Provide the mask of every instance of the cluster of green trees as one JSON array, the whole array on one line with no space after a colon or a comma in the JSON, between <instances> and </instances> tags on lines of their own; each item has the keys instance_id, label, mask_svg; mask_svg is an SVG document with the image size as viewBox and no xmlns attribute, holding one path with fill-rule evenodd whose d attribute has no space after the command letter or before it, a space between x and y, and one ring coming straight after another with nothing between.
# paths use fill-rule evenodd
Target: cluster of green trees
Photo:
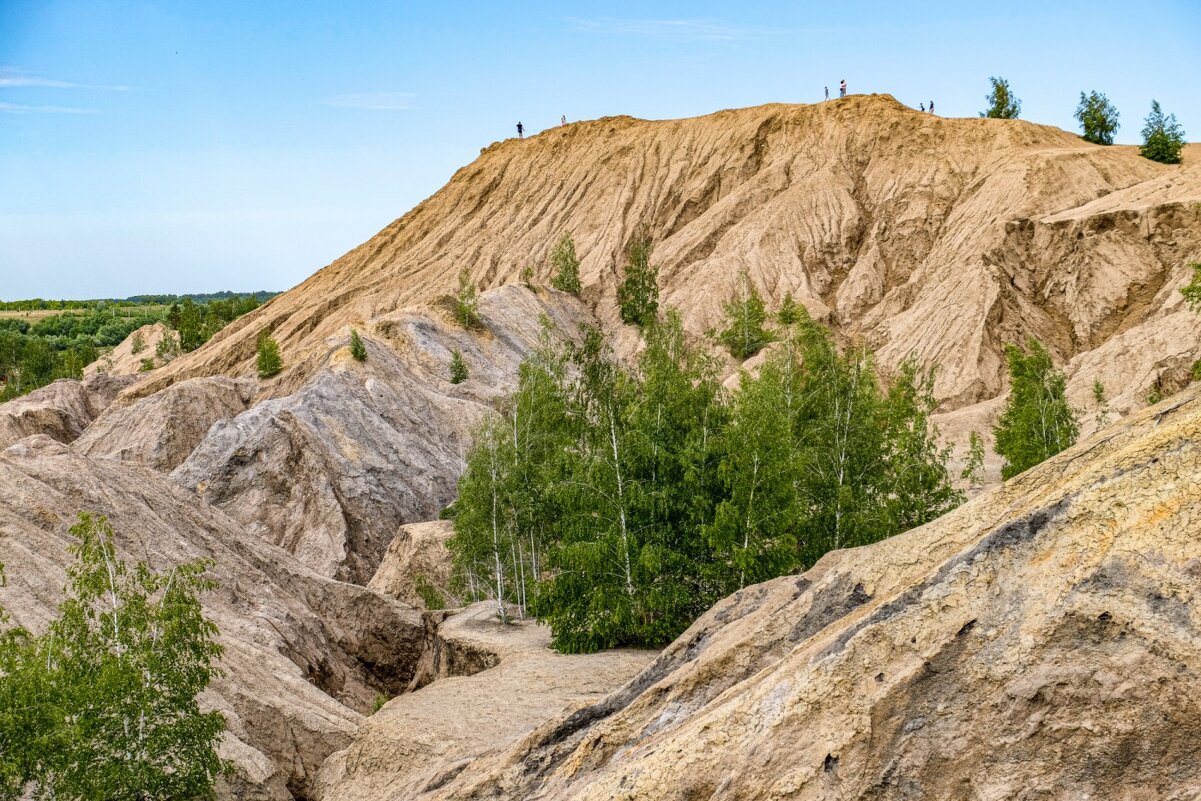
<instances>
[{"instance_id":1,"label":"cluster of green trees","mask_svg":"<svg viewBox=\"0 0 1201 801\"><path fill-rule=\"evenodd\" d=\"M215 585L204 575L210 564L202 560L179 565L162 573L141 562L131 565L116 557L112 530L105 518L82 514L73 529L75 563L68 572L69 582L56 617L41 636L16 627L0 632L0 798L108 799L123 800L210 798L215 779L225 767L215 750L225 723L220 712L200 712L196 697L219 672L215 664L221 653L216 626L204 616L198 596Z\"/></svg>"},{"instance_id":2,"label":"cluster of green trees","mask_svg":"<svg viewBox=\"0 0 1201 801\"><path fill-rule=\"evenodd\" d=\"M642 326L646 345L633 368L616 360L600 331L585 327L574 343L554 344L547 320L540 347L520 367L518 389L477 431L456 501L445 514L454 520L455 595L495 600L499 617L532 614L550 625L556 649L575 653L622 645L660 645L673 639L716 600L743 586L806 568L829 550L871 543L930 521L963 501L948 472L949 448L940 447L932 415L934 373L907 359L892 376L879 377L871 353L857 344L839 349L830 333L787 294L772 321L746 272L726 305L726 327L709 334L741 359L775 341L779 342L755 376L743 372L738 391L722 388L717 361L686 339L677 312L659 313L657 275L648 238L637 235L629 247L618 300L623 320ZM1076 413L1066 401L1066 381L1043 345L1032 338L1024 347L1007 347L1012 392L994 432L1005 478L1017 474L1073 444L1078 432ZM578 259L569 235L563 235L551 256L566 287L578 280ZM975 484L984 459L983 439L973 431L960 478ZM466 369L456 351L451 380L466 378Z\"/></svg>"},{"instance_id":3,"label":"cluster of green trees","mask_svg":"<svg viewBox=\"0 0 1201 801\"><path fill-rule=\"evenodd\" d=\"M163 321L175 331L175 335L164 340L153 355L167 362L180 352L193 351L231 321L260 305L260 297L272 295L262 292L244 296L223 292L198 296L142 296L121 301L16 301L0 304L15 310L62 309L64 313L31 320L16 317L0 318L0 401L20 396L60 378L78 378L85 366L94 361L107 349L116 346L139 327ZM178 298L168 309L156 303L165 298ZM148 369L156 364L148 353L143 362Z\"/></svg>"},{"instance_id":4,"label":"cluster of green trees","mask_svg":"<svg viewBox=\"0 0 1201 801\"><path fill-rule=\"evenodd\" d=\"M152 314L123 315L107 311L91 311L83 314L69 313L42 318L33 322L17 318L0 318L0 400L6 400L19 396L60 378L78 377L85 366L97 358L101 349L118 344L134 330L158 319Z\"/></svg>"},{"instance_id":5,"label":"cluster of green trees","mask_svg":"<svg viewBox=\"0 0 1201 801\"><path fill-rule=\"evenodd\" d=\"M193 351L205 343L226 325L242 315L254 310L261 304L256 295L233 296L200 304L194 302L189 296L180 303L173 303L167 311L163 319L174 330L178 333L180 350L187 352Z\"/></svg>"},{"instance_id":6,"label":"cluster of green trees","mask_svg":"<svg viewBox=\"0 0 1201 801\"><path fill-rule=\"evenodd\" d=\"M1174 115L1165 115L1158 101L1152 99L1151 112L1146 118L1142 132L1143 142L1139 153L1148 159L1167 164L1180 164L1186 134ZM1083 139L1094 144L1111 145L1119 126L1119 112L1104 94L1094 90L1088 93L1082 92L1075 116L1081 126ZM988 106L979 116L990 118L1014 119L1020 116L1021 102L1013 92L1007 80L993 76L990 80L991 89L986 98Z\"/></svg>"},{"instance_id":7,"label":"cluster of green trees","mask_svg":"<svg viewBox=\"0 0 1201 801\"><path fill-rule=\"evenodd\" d=\"M935 518L962 500L947 471L948 450L939 448L929 416L933 409L932 376L909 362L886 382L879 382L870 353L856 347L841 353L828 331L800 310L758 376L743 375L740 391L728 392L719 384L717 363L686 341L675 311L645 324L646 347L633 370L617 362L599 331L586 328L578 345L551 346L550 338L520 369L519 387L501 413L487 420L478 432L451 514L456 525L452 548L463 595L496 599L503 618L507 603L549 622L557 649L574 652L631 644L658 645L670 641L715 601L742 586L806 567L828 550L872 542Z\"/></svg>"},{"instance_id":8,"label":"cluster of green trees","mask_svg":"<svg viewBox=\"0 0 1201 801\"><path fill-rule=\"evenodd\" d=\"M137 313L140 307L162 307L180 303L189 298L196 304L206 304L211 301L220 301L239 298L244 294L249 294L262 303L279 293L264 291L248 293L236 293L229 291L222 291L213 293L138 295L125 298L114 298L79 300L50 300L39 298L10 301L0 301L0 311L91 310L111 310L115 308L126 314Z\"/></svg>"}]
</instances>

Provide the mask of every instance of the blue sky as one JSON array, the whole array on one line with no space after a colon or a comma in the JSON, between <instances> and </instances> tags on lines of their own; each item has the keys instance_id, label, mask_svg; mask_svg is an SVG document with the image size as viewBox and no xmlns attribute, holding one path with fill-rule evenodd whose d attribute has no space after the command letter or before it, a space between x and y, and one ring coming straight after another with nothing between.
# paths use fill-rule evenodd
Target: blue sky
<instances>
[{"instance_id":1,"label":"blue sky","mask_svg":"<svg viewBox=\"0 0 1201 801\"><path fill-rule=\"evenodd\" d=\"M1072 114L1081 89L1105 91L1122 113L1119 142L1135 142L1153 96L1178 117L1192 141L1201 140L1201 6L1197 0L1058 2L625 3L246 2L0 1L0 298L123 296L138 293L288 288L364 240L434 191L490 142L511 135L518 118L532 131L558 122L618 114L667 119L768 102L813 102L845 76L852 92L888 92L910 105L935 98L940 115L969 117L981 109L989 75L1007 76L1023 103L1023 118L1076 130Z\"/></svg>"}]
</instances>

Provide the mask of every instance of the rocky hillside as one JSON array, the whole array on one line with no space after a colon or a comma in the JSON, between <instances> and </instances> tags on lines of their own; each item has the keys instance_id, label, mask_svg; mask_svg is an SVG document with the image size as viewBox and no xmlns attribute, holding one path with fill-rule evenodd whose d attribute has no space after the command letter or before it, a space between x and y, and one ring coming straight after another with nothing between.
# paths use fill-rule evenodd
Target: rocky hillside
<instances>
[{"instance_id":1,"label":"rocky hillside","mask_svg":"<svg viewBox=\"0 0 1201 801\"><path fill-rule=\"evenodd\" d=\"M1097 797L1201 782L1193 754L1198 632L1190 591L1196 585L1200 402L1195 391L1146 412L1148 390L1177 391L1201 352L1201 319L1180 302L1189 260L1201 260L1201 152L1192 145L1182 168L1152 164L1127 147L1096 148L1065 132L1020 121L944 119L912 112L888 97L854 97L813 106L766 106L677 121L598 119L491 146L436 194L351 253L224 329L202 347L150 372L58 382L0 407L0 547L9 582L0 601L23 625L43 626L64 583L69 526L77 510L111 515L123 554L161 564L212 556L221 588L204 601L223 633L225 675L202 700L230 718L223 751L238 766L227 792L241 798L643 798L682 798L956 797L968 785L998 797ZM446 524L422 525L453 500L473 426L514 387L519 364L546 338L573 337L582 322L608 329L628 356L638 336L618 323L614 299L623 249L641 225L654 237L665 303L678 307L693 335L710 328L742 269L773 303L789 291L842 336L867 338L887 368L912 352L939 366L940 426L953 441L987 428L1004 397L1002 346L1032 333L1047 342L1070 376L1069 393L1092 430L1091 384L1104 382L1115 413L1135 416L932 525L867 549L832 554L807 574L750 588L719 605L662 655L611 654L592 661L551 658L536 626L493 632L479 609L460 617L420 610L424 581L446 582ZM547 250L563 230L575 234L585 287L581 299L548 288ZM455 326L441 302L465 267L482 287L480 332ZM264 382L254 372L255 338L269 327L281 344L286 371ZM373 700L431 683L366 720ZM451 383L448 364L457 349L470 369L467 381ZM348 347L352 327L365 339L367 360L353 360Z\"/></svg>"},{"instance_id":2,"label":"rocky hillside","mask_svg":"<svg viewBox=\"0 0 1201 801\"><path fill-rule=\"evenodd\" d=\"M1201 616L1197 612L1201 549L1201 390L1194 389L1132 417L924 527L871 546L830 553L806 573L750 587L718 604L622 689L556 717L517 741L429 778L419 794L410 789L421 772L403 760L392 764L393 786L378 775L403 748L407 720L393 716L367 728L348 751L331 756L318 780L324 798L355 799L707 799L1122 798L1193 799L1201 788ZM492 670L461 681L483 694Z\"/></svg>"},{"instance_id":3,"label":"rocky hillside","mask_svg":"<svg viewBox=\"0 0 1201 801\"><path fill-rule=\"evenodd\" d=\"M1093 146L1062 130L1017 120L944 119L904 107L888 96L854 96L813 106L770 105L669 122L606 117L492 145L433 196L367 242L221 333L210 345L174 363L135 391L142 395L189 376L249 374L258 330L272 328L294 370L303 370L343 326L433 302L453 288L458 271L466 267L484 288L515 282L526 264L545 282L547 251L562 231L574 232L581 258L586 298L609 328L617 325L614 300L622 249L641 225L653 236L665 301L681 309L687 326L696 333L710 327L743 268L772 302L789 292L844 334L866 337L890 366L911 352L940 367L937 394L951 409L991 398L1002 390L1002 344L1036 334L1081 376L1081 393L1099 376L1115 398L1130 389L1142 397L1148 380L1162 375L1179 386L1201 340L1201 322L1178 312L1186 260L1201 258L1201 153L1190 147L1184 167L1160 165L1139 157L1134 148ZM1141 347L1163 339L1186 344L1166 351ZM1116 368L1113 363L1138 352L1136 369Z\"/></svg>"}]
</instances>

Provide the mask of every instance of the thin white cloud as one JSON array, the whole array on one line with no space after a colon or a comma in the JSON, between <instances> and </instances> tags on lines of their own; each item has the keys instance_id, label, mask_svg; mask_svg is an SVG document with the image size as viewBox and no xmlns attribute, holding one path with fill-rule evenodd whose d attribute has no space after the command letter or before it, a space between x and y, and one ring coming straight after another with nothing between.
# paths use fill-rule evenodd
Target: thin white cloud
<instances>
[{"instance_id":1,"label":"thin white cloud","mask_svg":"<svg viewBox=\"0 0 1201 801\"><path fill-rule=\"evenodd\" d=\"M365 92L344 94L327 98L322 102L326 105L342 108L350 108L366 110L408 110L413 108L412 102L415 97L414 93L400 92Z\"/></svg>"},{"instance_id":2,"label":"thin white cloud","mask_svg":"<svg viewBox=\"0 0 1201 801\"><path fill-rule=\"evenodd\" d=\"M39 76L17 68L6 67L0 69L0 88L47 88L93 90L98 91L116 91L121 92L130 91L132 87L125 85L109 85L87 84L56 79Z\"/></svg>"},{"instance_id":3,"label":"thin white cloud","mask_svg":"<svg viewBox=\"0 0 1201 801\"><path fill-rule=\"evenodd\" d=\"M678 41L738 41L756 38L764 32L756 29L729 25L713 19L628 19L608 17L580 18L570 16L566 21L573 30L594 33L631 36Z\"/></svg>"},{"instance_id":4,"label":"thin white cloud","mask_svg":"<svg viewBox=\"0 0 1201 801\"><path fill-rule=\"evenodd\" d=\"M0 113L23 114L94 114L99 113L97 109L70 107L51 105L29 105L9 103L0 101Z\"/></svg>"}]
</instances>

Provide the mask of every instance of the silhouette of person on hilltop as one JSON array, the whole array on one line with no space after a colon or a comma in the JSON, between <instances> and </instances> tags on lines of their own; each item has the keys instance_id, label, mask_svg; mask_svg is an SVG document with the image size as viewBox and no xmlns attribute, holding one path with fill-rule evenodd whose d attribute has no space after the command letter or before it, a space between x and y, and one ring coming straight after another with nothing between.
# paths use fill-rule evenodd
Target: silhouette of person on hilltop
<instances>
[{"instance_id":1,"label":"silhouette of person on hilltop","mask_svg":"<svg viewBox=\"0 0 1201 801\"><path fill-rule=\"evenodd\" d=\"M925 112L926 111L925 104L920 102L919 107L921 112Z\"/></svg>"},{"instance_id":2,"label":"silhouette of person on hilltop","mask_svg":"<svg viewBox=\"0 0 1201 801\"><path fill-rule=\"evenodd\" d=\"M847 92L847 87L845 79L842 79L840 83L840 97L845 97Z\"/></svg>"},{"instance_id":3,"label":"silhouette of person on hilltop","mask_svg":"<svg viewBox=\"0 0 1201 801\"><path fill-rule=\"evenodd\" d=\"M565 115L561 115L561 126L565 126L567 124Z\"/></svg>"},{"instance_id":4,"label":"silhouette of person on hilltop","mask_svg":"<svg viewBox=\"0 0 1201 801\"><path fill-rule=\"evenodd\" d=\"M929 103L929 111L930 113L934 113L934 102L932 99Z\"/></svg>"},{"instance_id":5,"label":"silhouette of person on hilltop","mask_svg":"<svg viewBox=\"0 0 1201 801\"><path fill-rule=\"evenodd\" d=\"M824 86L824 94L825 100L829 100L829 91L828 86Z\"/></svg>"},{"instance_id":6,"label":"silhouette of person on hilltop","mask_svg":"<svg viewBox=\"0 0 1201 801\"><path fill-rule=\"evenodd\" d=\"M516 127L519 138L524 139L524 129L523 124L519 121L516 125Z\"/></svg>"}]
</instances>

